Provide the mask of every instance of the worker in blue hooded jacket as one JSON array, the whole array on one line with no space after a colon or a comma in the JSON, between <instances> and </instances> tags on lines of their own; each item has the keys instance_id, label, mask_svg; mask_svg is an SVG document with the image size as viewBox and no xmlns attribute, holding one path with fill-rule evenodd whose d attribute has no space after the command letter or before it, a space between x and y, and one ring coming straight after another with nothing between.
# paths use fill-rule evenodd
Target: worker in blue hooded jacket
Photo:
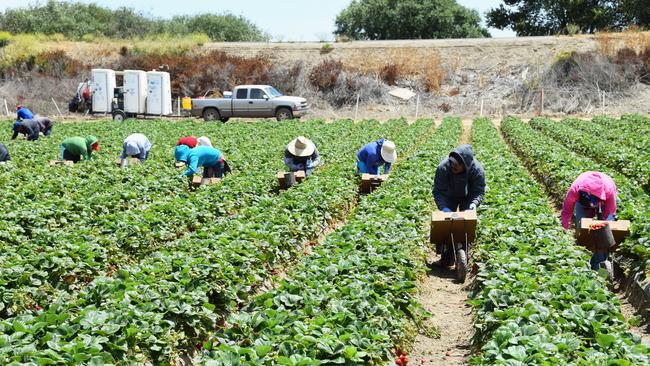
<instances>
[{"instance_id":1,"label":"worker in blue hooded jacket","mask_svg":"<svg viewBox=\"0 0 650 366\"><path fill-rule=\"evenodd\" d=\"M222 153L216 148L205 146L198 146L192 149L185 145L178 145L175 150L175 157L176 161L184 162L188 168L181 176L186 177L192 177L197 171L199 167L203 167L203 178L210 178L214 177L221 178L224 173L226 163Z\"/></svg>"},{"instance_id":2,"label":"worker in blue hooded jacket","mask_svg":"<svg viewBox=\"0 0 650 366\"><path fill-rule=\"evenodd\" d=\"M436 171L432 193L438 209L444 212L475 210L482 202L485 192L486 187L484 170L481 164L475 159L471 145L461 145L451 152L439 165Z\"/></svg>"}]
</instances>

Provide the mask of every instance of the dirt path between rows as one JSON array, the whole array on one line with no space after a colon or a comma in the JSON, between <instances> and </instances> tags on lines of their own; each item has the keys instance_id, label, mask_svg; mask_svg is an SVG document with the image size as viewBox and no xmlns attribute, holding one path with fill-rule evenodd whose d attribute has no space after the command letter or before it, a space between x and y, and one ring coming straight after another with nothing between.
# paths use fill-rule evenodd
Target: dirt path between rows
<instances>
[{"instance_id":1,"label":"dirt path between rows","mask_svg":"<svg viewBox=\"0 0 650 366\"><path fill-rule=\"evenodd\" d=\"M473 319L470 306L466 304L468 297L468 287L471 281L462 284L455 282L453 270L437 266L438 255L431 253L428 259L428 263L434 263L419 285L418 302L433 315L428 324L436 328L440 334L436 339L425 335L417 335L410 357L410 364L417 365L443 365L448 366L465 365L470 352L470 341L473 331ZM460 139L459 144L471 143L471 120L464 120L463 125L463 133Z\"/></svg>"}]
</instances>

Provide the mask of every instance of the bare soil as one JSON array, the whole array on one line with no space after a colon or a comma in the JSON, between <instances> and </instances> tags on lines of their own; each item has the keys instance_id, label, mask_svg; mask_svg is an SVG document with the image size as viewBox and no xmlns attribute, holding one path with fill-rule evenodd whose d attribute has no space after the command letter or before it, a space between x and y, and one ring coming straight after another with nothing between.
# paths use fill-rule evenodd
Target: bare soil
<instances>
[{"instance_id":1,"label":"bare soil","mask_svg":"<svg viewBox=\"0 0 650 366\"><path fill-rule=\"evenodd\" d=\"M438 365L442 366L465 365L470 353L470 342L473 332L473 319L470 306L466 304L468 297L467 287L470 281L460 284L455 281L453 269L443 268L433 264L419 286L420 290L418 300L424 308L433 314L430 324L436 328L440 334L440 338L433 338L419 334L415 340L413 350L410 355L410 364L417 365ZM438 257L432 254L429 262L437 261Z\"/></svg>"}]
</instances>

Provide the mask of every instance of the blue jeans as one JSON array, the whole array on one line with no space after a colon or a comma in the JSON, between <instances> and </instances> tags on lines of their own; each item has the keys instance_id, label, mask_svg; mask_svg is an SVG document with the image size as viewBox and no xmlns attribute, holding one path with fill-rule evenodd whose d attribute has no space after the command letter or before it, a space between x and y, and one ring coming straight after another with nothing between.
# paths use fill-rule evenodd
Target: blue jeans
<instances>
[{"instance_id":1,"label":"blue jeans","mask_svg":"<svg viewBox=\"0 0 650 366\"><path fill-rule=\"evenodd\" d=\"M595 209L585 209L580 203L576 203L574 210L574 222L576 226L577 232L580 228L580 222L582 218L593 218L597 215ZM590 261L590 265L592 270L598 270L601 262L608 260L608 252L597 252L592 254Z\"/></svg>"}]
</instances>

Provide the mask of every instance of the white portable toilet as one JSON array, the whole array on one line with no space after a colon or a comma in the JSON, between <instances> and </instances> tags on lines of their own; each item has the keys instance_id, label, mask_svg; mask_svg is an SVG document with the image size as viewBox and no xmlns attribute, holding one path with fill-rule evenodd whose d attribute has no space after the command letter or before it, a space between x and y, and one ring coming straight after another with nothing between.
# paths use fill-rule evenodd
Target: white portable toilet
<instances>
[{"instance_id":1,"label":"white portable toilet","mask_svg":"<svg viewBox=\"0 0 650 366\"><path fill-rule=\"evenodd\" d=\"M171 87L170 76L168 72L150 71L146 73L147 79L147 98L146 100L147 114L154 115L172 115Z\"/></svg>"},{"instance_id":2,"label":"white portable toilet","mask_svg":"<svg viewBox=\"0 0 650 366\"><path fill-rule=\"evenodd\" d=\"M116 83L115 71L108 69L91 69L92 79L92 112L101 113L110 113L112 108L111 108L114 91Z\"/></svg>"},{"instance_id":3,"label":"white portable toilet","mask_svg":"<svg viewBox=\"0 0 650 366\"><path fill-rule=\"evenodd\" d=\"M142 114L146 113L147 83L147 75L145 71L139 70L124 70L124 80L123 84L124 92L124 111L127 113Z\"/></svg>"}]
</instances>

